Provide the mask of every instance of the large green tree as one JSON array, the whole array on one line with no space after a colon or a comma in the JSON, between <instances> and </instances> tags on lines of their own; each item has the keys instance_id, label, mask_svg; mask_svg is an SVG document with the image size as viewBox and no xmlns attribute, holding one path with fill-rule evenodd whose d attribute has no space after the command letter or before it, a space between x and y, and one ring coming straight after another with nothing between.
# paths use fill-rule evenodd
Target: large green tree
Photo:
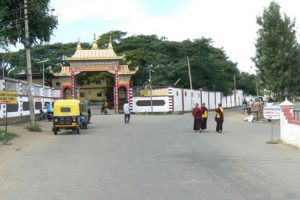
<instances>
[{"instance_id":1,"label":"large green tree","mask_svg":"<svg viewBox=\"0 0 300 200\"><path fill-rule=\"evenodd\" d=\"M188 40L181 42L168 41L163 38L159 38L154 35L147 36L143 35L139 35L126 38L117 47L118 50L126 54L127 59L131 61L131 65L140 67L140 69L136 75L135 74L132 80L134 85L140 85L147 84L149 77L148 70L153 70L152 77L153 85L166 85L171 86L179 80L177 86L186 88L190 88L189 81L187 57L189 55L192 77L192 84L194 89L204 88L205 89L213 89L228 93L234 89L233 82L233 75L239 73L235 63L231 62L222 49L219 49L212 46L212 40L204 38L198 39L192 41Z\"/></svg>"},{"instance_id":2,"label":"large green tree","mask_svg":"<svg viewBox=\"0 0 300 200\"><path fill-rule=\"evenodd\" d=\"M15 45L18 43L27 44L25 39L24 16L24 0L2 0L0 3L0 35L1 43L2 47L10 44ZM27 5L28 9L29 33L29 41L28 45L36 44L50 41L50 37L52 34L58 23L56 16L53 15L52 10L49 6L50 0L30 0Z\"/></svg>"},{"instance_id":3,"label":"large green tree","mask_svg":"<svg viewBox=\"0 0 300 200\"><path fill-rule=\"evenodd\" d=\"M290 19L286 14L281 14L280 9L280 5L274 1L270 3L269 7L264 9L262 16L257 17L257 23L260 27L258 31L258 36L256 42L256 54L254 59L253 59L258 69L258 74L266 88L271 90L276 93L279 97L287 94L291 95L300 94L294 89L299 78L298 61L299 60L298 45L296 40L295 21Z\"/></svg>"},{"instance_id":4,"label":"large green tree","mask_svg":"<svg viewBox=\"0 0 300 200\"><path fill-rule=\"evenodd\" d=\"M126 37L125 32L119 31L111 31L100 36L98 42L103 48L106 48L111 36L115 52L119 55L125 54L127 59L123 64L129 64L130 69L134 69L137 65L140 69L132 78L132 86L140 86L149 84L149 70L152 70L152 85L157 86L173 86L176 82L176 87L190 88L189 81L187 55L190 61L193 88L197 89L201 88L211 90L216 90L224 92L227 94L234 89L234 76L236 77L237 89L245 89L248 93L252 94L255 87L255 82L249 80L254 77L245 75L238 70L235 63L230 60L223 49L215 48L212 44L212 39L202 38L194 40L186 40L181 42L169 41L164 38L159 38L155 35L135 35ZM48 58L50 61L45 63L45 68L52 66L53 71L60 71L60 63L66 66L69 64L62 58L69 57L74 54L76 47L75 43L64 44L58 43L49 45L38 45L32 48L32 57L42 60ZM12 77L21 71L24 71L25 62L24 49L17 52L5 54L6 59L6 63L9 63L6 71ZM84 73L77 77L77 83L80 85L87 83L94 83L108 77L113 80L112 76L106 73ZM42 65L33 60L33 73L41 72ZM51 75L46 69L45 74L47 84L51 86ZM81 43L82 49L89 49L90 45L86 43Z\"/></svg>"},{"instance_id":5,"label":"large green tree","mask_svg":"<svg viewBox=\"0 0 300 200\"><path fill-rule=\"evenodd\" d=\"M111 31L103 34L99 36L99 40L98 38L97 43L100 49L101 48L107 48L110 40L112 41L112 45L115 46L118 44L122 43L123 40L127 33L125 32L120 31L116 30L117 31Z\"/></svg>"},{"instance_id":6,"label":"large green tree","mask_svg":"<svg viewBox=\"0 0 300 200\"><path fill-rule=\"evenodd\" d=\"M26 58L28 89L28 93L30 113L30 125L36 127L34 112L34 105L33 96L31 92L29 92L33 89L32 80L32 73L31 62L30 47L35 44L46 42L50 41L50 37L53 31L57 24L57 18L51 14L49 6L50 0L30 0L32 1L24 0L2 0L0 3L0 38L1 42L0 45L4 45L4 48L10 44L15 45L18 43L22 43L26 50Z\"/></svg>"},{"instance_id":7,"label":"large green tree","mask_svg":"<svg viewBox=\"0 0 300 200\"><path fill-rule=\"evenodd\" d=\"M244 94L253 95L257 95L257 89L258 83L257 76L253 74L250 74L245 72L241 72L239 75L236 79L237 88L243 90Z\"/></svg>"}]
</instances>

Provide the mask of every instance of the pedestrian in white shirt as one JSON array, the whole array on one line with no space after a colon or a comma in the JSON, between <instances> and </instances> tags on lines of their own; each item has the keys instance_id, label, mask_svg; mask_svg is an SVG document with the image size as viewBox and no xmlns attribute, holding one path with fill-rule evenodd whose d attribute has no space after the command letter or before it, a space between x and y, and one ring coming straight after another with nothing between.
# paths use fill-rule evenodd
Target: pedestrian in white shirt
<instances>
[{"instance_id":1,"label":"pedestrian in white shirt","mask_svg":"<svg viewBox=\"0 0 300 200\"><path fill-rule=\"evenodd\" d=\"M130 117L130 108L128 104L128 101L125 101L125 104L123 106L123 110L124 114L125 124L128 123L129 123Z\"/></svg>"}]
</instances>

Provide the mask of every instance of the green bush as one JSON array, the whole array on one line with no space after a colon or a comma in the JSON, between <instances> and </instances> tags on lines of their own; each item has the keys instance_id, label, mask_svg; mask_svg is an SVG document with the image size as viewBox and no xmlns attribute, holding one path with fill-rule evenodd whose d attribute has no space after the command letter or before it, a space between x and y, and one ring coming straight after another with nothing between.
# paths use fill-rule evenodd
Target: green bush
<instances>
[{"instance_id":1,"label":"green bush","mask_svg":"<svg viewBox=\"0 0 300 200\"><path fill-rule=\"evenodd\" d=\"M41 132L42 130L39 126L35 125L30 125L26 127L26 129L32 132Z\"/></svg>"},{"instance_id":2,"label":"green bush","mask_svg":"<svg viewBox=\"0 0 300 200\"><path fill-rule=\"evenodd\" d=\"M4 130L0 130L0 141L4 143L9 141L15 138L16 137L18 137L18 135L13 133L5 132Z\"/></svg>"}]
</instances>

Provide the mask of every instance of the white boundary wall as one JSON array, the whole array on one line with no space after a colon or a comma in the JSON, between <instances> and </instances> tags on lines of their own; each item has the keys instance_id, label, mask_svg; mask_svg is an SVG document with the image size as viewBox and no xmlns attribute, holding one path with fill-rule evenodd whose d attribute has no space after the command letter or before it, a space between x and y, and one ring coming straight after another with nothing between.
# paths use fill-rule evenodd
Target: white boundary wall
<instances>
[{"instance_id":1,"label":"white boundary wall","mask_svg":"<svg viewBox=\"0 0 300 200\"><path fill-rule=\"evenodd\" d=\"M237 89L236 95L233 94L224 98L223 94L220 92L205 91L199 90L195 90L175 88L170 87L165 89L168 91L168 95L164 96L152 96L152 108L153 112L188 112L192 110L196 103L205 103L208 109L212 110L216 109L218 104L222 103L223 108L228 108L233 107L242 106L243 95L243 91ZM136 113L140 113L151 112L151 107L149 101L151 101L151 97L147 96L138 96L136 97L132 97L132 112ZM159 100L164 101L164 106L160 105L161 106L156 106L154 102ZM143 101L144 105L140 103Z\"/></svg>"},{"instance_id":2,"label":"white boundary wall","mask_svg":"<svg viewBox=\"0 0 300 200\"><path fill-rule=\"evenodd\" d=\"M18 117L23 116L30 115L29 104L28 92L27 91L28 89L27 82L11 79L6 78L0 80L0 91L5 91L3 90L12 91L16 91L17 99L17 104L0 104L0 118L5 118L7 111L7 117ZM34 105L38 104L42 106L43 107L47 101L53 103L55 99L61 98L60 97L60 91L49 87L43 87L39 85L34 84L33 87ZM35 114L41 113L40 112L39 108L35 107ZM25 107L29 107L26 110ZM44 111L46 112L46 110L44 107Z\"/></svg>"},{"instance_id":3,"label":"white boundary wall","mask_svg":"<svg viewBox=\"0 0 300 200\"><path fill-rule=\"evenodd\" d=\"M282 110L280 117L280 138L284 143L292 145L297 147L300 148L300 121L298 121L294 120L294 118L292 114L293 112L293 108L289 107L283 107Z\"/></svg>"},{"instance_id":4,"label":"white boundary wall","mask_svg":"<svg viewBox=\"0 0 300 200\"><path fill-rule=\"evenodd\" d=\"M132 103L131 108L132 112L139 113L146 113L152 111L158 113L189 112L192 110L196 103L205 103L208 109L212 110L217 107L218 103L222 103L223 108L227 108L239 106L242 106L243 91L237 89L236 95L225 96L220 92L196 90L184 89L170 87L166 89L166 96L152 96L152 109L151 106L151 97L145 96L132 97L131 101ZM15 117L28 115L30 114L28 96L28 87L26 82L13 79L4 78L6 79L0 79L0 90L17 91L17 104L0 104L0 118L4 118L7 110L8 117ZM60 91L49 87L44 87L34 84L32 89L34 98L35 108L35 115L40 112L38 106L43 105L47 102L53 102L60 97Z\"/></svg>"},{"instance_id":5,"label":"white boundary wall","mask_svg":"<svg viewBox=\"0 0 300 200\"><path fill-rule=\"evenodd\" d=\"M173 96L174 98L172 99L174 99L173 103L174 107L173 111L176 112L178 112L183 110L183 100L182 102L183 96L183 90L178 88L169 88L169 96Z\"/></svg>"},{"instance_id":6,"label":"white boundary wall","mask_svg":"<svg viewBox=\"0 0 300 200\"><path fill-rule=\"evenodd\" d=\"M151 97L146 96L148 97L137 97L132 99L132 104L137 106L133 106L132 108L132 112L139 113L146 113L151 112L153 109L153 112L170 112L170 108L169 97L167 96L158 96L152 97L152 102L154 105L157 101L161 102L165 102L164 103L163 105L152 106L152 110L151 109L151 103L149 105L149 101L150 103L151 101ZM144 106L142 105L147 104ZM138 106L139 104L141 106Z\"/></svg>"}]
</instances>

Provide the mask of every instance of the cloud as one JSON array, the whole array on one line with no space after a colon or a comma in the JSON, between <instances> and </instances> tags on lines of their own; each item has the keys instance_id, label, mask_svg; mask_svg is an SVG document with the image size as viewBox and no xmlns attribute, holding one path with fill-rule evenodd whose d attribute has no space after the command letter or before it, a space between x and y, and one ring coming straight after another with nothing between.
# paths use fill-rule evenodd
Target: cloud
<instances>
[{"instance_id":1,"label":"cloud","mask_svg":"<svg viewBox=\"0 0 300 200\"><path fill-rule=\"evenodd\" d=\"M93 20L97 18L101 18L103 20L108 22L122 20L129 20L133 18L137 15L142 14L141 9L138 3L134 0L123 0L125 1L115 0L106 1L100 0L87 0L83 1L69 0L52 0L52 4L55 8L57 15L58 15L60 24L66 24L75 22L80 21L89 20Z\"/></svg>"},{"instance_id":2,"label":"cloud","mask_svg":"<svg viewBox=\"0 0 300 200\"><path fill-rule=\"evenodd\" d=\"M113 30L120 30L128 32L129 35L146 34L154 34L160 37L165 36L170 40L181 41L187 39L194 39L204 37L213 39L215 47L222 47L233 62L237 62L240 69L244 71L253 72L249 67L254 65L251 61L251 57L255 56L255 40L258 27L256 23L256 16L262 14L264 8L270 4L271 0L208 0L183 0L179 6L174 6L165 13L166 9L159 9L155 12L149 10L149 2L145 5L145 1L137 0L87 0L83 1L71 0L52 0L51 3L54 7L59 17L59 26L56 32L57 37L53 40L58 42L59 38L65 38L63 42L67 42L71 39L79 37L84 41L92 42L92 37L94 33L101 34ZM296 17L299 13L297 9L300 3L299 0L277 0L282 7L282 11L292 18ZM157 1L151 9L155 9L159 5L166 6L166 4L158 4ZM178 3L178 0L169 3Z\"/></svg>"}]
</instances>

